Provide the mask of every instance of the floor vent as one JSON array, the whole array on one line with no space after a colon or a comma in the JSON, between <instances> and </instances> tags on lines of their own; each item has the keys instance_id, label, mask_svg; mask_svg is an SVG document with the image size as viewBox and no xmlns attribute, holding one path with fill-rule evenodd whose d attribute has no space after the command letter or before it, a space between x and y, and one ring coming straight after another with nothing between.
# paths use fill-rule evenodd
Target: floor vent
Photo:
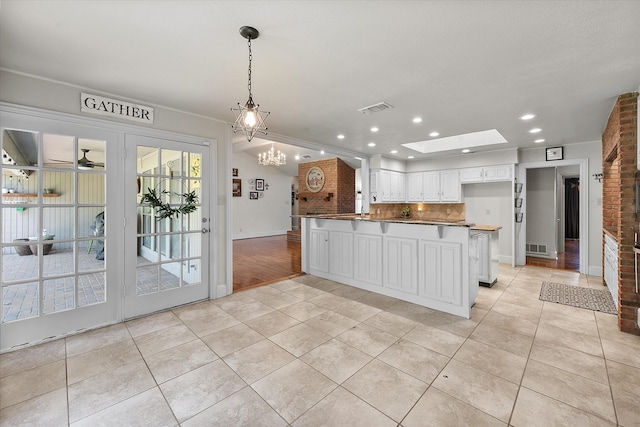
<instances>
[{"instance_id":1,"label":"floor vent","mask_svg":"<svg viewBox=\"0 0 640 427\"><path fill-rule=\"evenodd\" d=\"M358 109L358 111L364 114L369 114L393 108L390 104L388 104L385 102L381 102L370 106Z\"/></svg>"},{"instance_id":2,"label":"floor vent","mask_svg":"<svg viewBox=\"0 0 640 427\"><path fill-rule=\"evenodd\" d=\"M547 245L543 244L526 244L526 252L530 253L541 254L547 254Z\"/></svg>"}]
</instances>

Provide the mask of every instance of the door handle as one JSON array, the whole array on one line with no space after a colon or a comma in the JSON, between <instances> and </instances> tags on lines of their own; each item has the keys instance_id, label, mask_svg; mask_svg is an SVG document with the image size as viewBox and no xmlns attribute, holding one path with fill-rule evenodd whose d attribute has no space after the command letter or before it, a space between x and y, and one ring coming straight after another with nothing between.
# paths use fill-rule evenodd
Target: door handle
<instances>
[{"instance_id":1,"label":"door handle","mask_svg":"<svg viewBox=\"0 0 640 427\"><path fill-rule=\"evenodd\" d=\"M209 229L208 229L205 227L202 228L202 233L205 234L209 232L211 230Z\"/></svg>"}]
</instances>

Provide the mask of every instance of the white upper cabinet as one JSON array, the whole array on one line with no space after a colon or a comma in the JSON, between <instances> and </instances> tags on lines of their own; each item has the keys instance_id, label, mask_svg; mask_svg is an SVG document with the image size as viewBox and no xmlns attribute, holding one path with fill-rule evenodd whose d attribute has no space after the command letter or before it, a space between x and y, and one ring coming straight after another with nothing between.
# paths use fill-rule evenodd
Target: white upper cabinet
<instances>
[{"instance_id":1,"label":"white upper cabinet","mask_svg":"<svg viewBox=\"0 0 640 427\"><path fill-rule=\"evenodd\" d=\"M406 175L407 185L407 201L412 202L421 202L424 200L423 195L423 191L424 186L423 181L423 174L421 171L416 173L410 173Z\"/></svg>"},{"instance_id":2,"label":"white upper cabinet","mask_svg":"<svg viewBox=\"0 0 640 427\"><path fill-rule=\"evenodd\" d=\"M440 171L434 172L423 172L423 180L424 196L423 200L426 202L440 202Z\"/></svg>"},{"instance_id":3,"label":"white upper cabinet","mask_svg":"<svg viewBox=\"0 0 640 427\"><path fill-rule=\"evenodd\" d=\"M371 172L371 183L376 183L371 185L371 190L372 202L402 202L406 201L405 186L405 174L400 172L388 171L383 170Z\"/></svg>"},{"instance_id":4,"label":"white upper cabinet","mask_svg":"<svg viewBox=\"0 0 640 427\"><path fill-rule=\"evenodd\" d=\"M512 181L514 174L514 165L498 165L496 166L492 166L473 168L467 168L460 170L460 183L466 183L490 182L505 181Z\"/></svg>"},{"instance_id":5,"label":"white upper cabinet","mask_svg":"<svg viewBox=\"0 0 640 427\"><path fill-rule=\"evenodd\" d=\"M440 186L441 188L440 201L445 202L461 202L461 189L459 175L459 171L455 170L450 171L440 171Z\"/></svg>"},{"instance_id":6,"label":"white upper cabinet","mask_svg":"<svg viewBox=\"0 0 640 427\"><path fill-rule=\"evenodd\" d=\"M460 170L460 183L466 183L483 182L484 172L483 167L477 168L468 168Z\"/></svg>"},{"instance_id":7,"label":"white upper cabinet","mask_svg":"<svg viewBox=\"0 0 640 427\"><path fill-rule=\"evenodd\" d=\"M460 202L461 196L459 174L457 170L444 171L424 172L423 175L423 201L428 202Z\"/></svg>"}]
</instances>

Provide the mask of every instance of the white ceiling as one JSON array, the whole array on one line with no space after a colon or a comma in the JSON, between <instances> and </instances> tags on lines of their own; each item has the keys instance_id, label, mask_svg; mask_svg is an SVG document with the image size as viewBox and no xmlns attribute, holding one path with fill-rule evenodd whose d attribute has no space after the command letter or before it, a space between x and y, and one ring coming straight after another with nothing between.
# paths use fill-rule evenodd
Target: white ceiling
<instances>
[{"instance_id":1,"label":"white ceiling","mask_svg":"<svg viewBox=\"0 0 640 427\"><path fill-rule=\"evenodd\" d=\"M439 131L441 138L497 128L509 144L480 147L473 151L538 146L533 139L544 138L546 147L598 140L617 96L640 87L640 1L178 1L26 1L0 0L0 68L65 82L148 104L161 105L233 123L232 107L247 100L248 43L237 32L242 25L254 26L262 33L253 43L253 99L272 114L267 121L270 133L348 153L379 154L398 159L456 155L460 149L423 155L400 144L428 140L430 131ZM366 116L356 110L383 101L395 108ZM538 116L527 123L518 119L527 112ZM269 146L247 150L254 156ZM527 133L533 127L543 128L538 135ZM421 124L411 123L415 115L424 118ZM369 130L373 125L381 129L375 134ZM295 152L287 152L290 163Z\"/></svg>"}]
</instances>

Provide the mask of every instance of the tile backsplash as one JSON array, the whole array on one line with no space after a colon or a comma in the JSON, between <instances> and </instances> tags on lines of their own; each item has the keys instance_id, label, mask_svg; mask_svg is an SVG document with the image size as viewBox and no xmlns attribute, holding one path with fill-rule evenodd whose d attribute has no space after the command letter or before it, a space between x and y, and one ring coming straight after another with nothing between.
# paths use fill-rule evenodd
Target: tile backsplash
<instances>
[{"instance_id":1,"label":"tile backsplash","mask_svg":"<svg viewBox=\"0 0 640 427\"><path fill-rule=\"evenodd\" d=\"M370 217L376 219L401 218L401 212L404 207L410 207L411 211L410 217L414 219L423 220L437 220L462 221L466 220L465 203L379 203L370 205Z\"/></svg>"}]
</instances>

